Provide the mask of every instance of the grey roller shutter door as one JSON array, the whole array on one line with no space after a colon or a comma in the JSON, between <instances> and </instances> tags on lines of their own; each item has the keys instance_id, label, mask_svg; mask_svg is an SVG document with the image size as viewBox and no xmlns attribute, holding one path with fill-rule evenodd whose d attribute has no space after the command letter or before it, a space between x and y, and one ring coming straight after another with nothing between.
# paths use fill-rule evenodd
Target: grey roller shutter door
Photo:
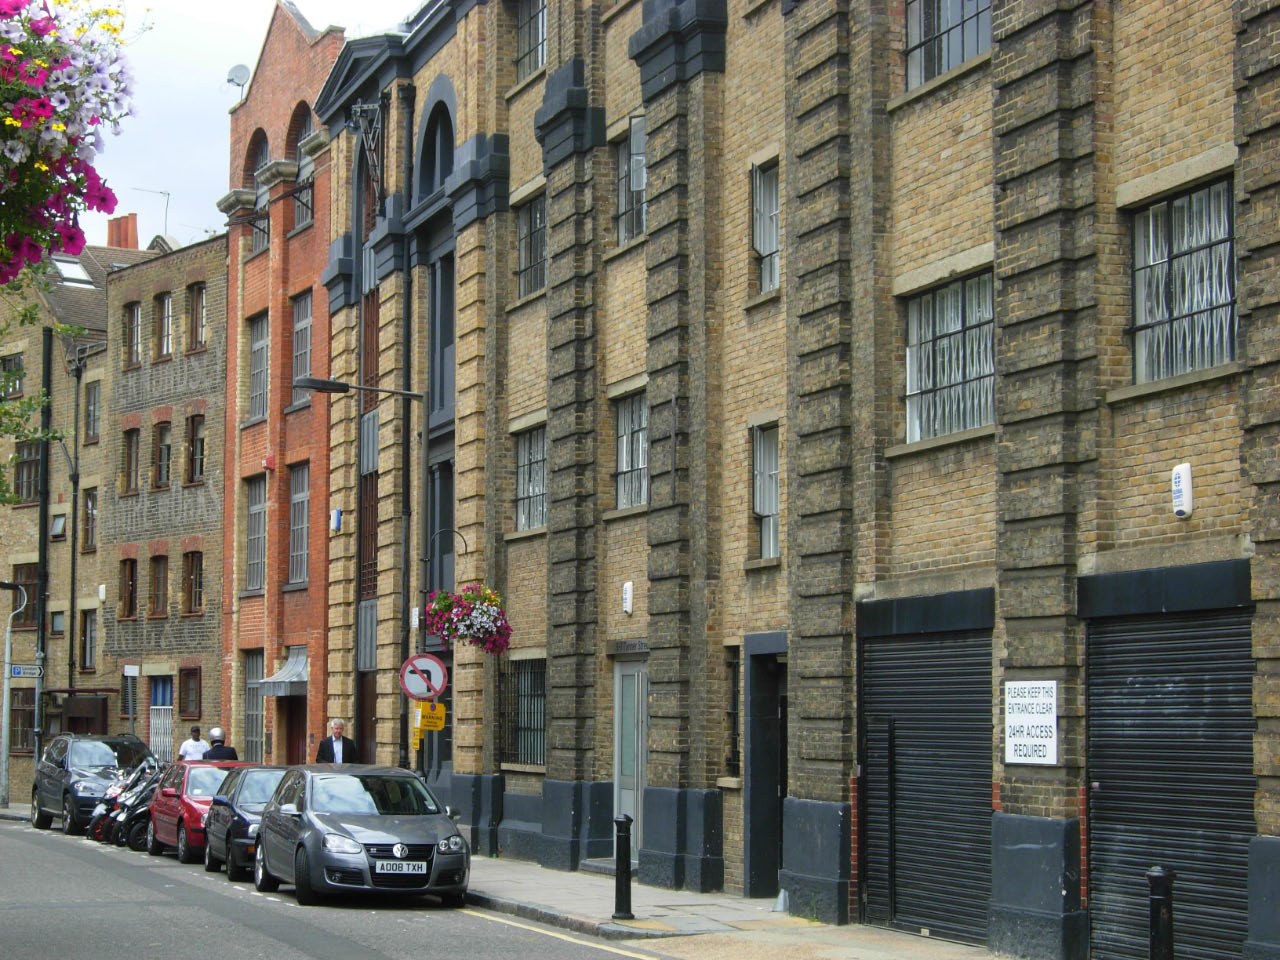
<instances>
[{"instance_id":1,"label":"grey roller shutter door","mask_svg":"<svg viewBox=\"0 0 1280 960\"><path fill-rule=\"evenodd\" d=\"M985 942L991 879L992 766L992 669L990 632L869 638L861 641L862 713L865 735L864 751L866 920L951 939Z\"/></svg>"},{"instance_id":2,"label":"grey roller shutter door","mask_svg":"<svg viewBox=\"0 0 1280 960\"><path fill-rule=\"evenodd\" d=\"M1255 669L1250 640L1250 614L1180 615L1096 621L1089 625L1087 659L1087 761L1089 782L1089 899L1092 958L1146 960L1149 954L1148 871L1154 864L1172 868L1178 873L1174 888L1174 955L1189 960L1240 958L1247 925L1247 846L1256 832L1254 806L1252 685Z\"/></svg>"}]
</instances>

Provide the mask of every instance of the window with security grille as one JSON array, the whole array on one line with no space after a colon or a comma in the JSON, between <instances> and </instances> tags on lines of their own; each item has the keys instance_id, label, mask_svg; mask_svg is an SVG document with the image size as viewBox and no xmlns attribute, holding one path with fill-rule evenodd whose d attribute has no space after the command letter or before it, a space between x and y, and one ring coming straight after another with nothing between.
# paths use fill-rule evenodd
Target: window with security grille
<instances>
[{"instance_id":1,"label":"window with security grille","mask_svg":"<svg viewBox=\"0 0 1280 960\"><path fill-rule=\"evenodd\" d=\"M35 627L37 622L36 618L37 606L37 583L38 565L34 563L27 564L14 564L13 569L13 582L22 587L25 592L26 602L20 613L12 621L14 628ZM17 610L22 602L19 591L7 591L12 600L12 608Z\"/></svg>"},{"instance_id":2,"label":"window with security grille","mask_svg":"<svg viewBox=\"0 0 1280 960\"><path fill-rule=\"evenodd\" d=\"M197 667L179 669L178 678L178 697L179 713L182 718L191 719L198 718L201 713L201 669Z\"/></svg>"},{"instance_id":3,"label":"window with security grille","mask_svg":"<svg viewBox=\"0 0 1280 960\"><path fill-rule=\"evenodd\" d=\"M265 184L263 174L269 163L269 146L266 136L261 136L258 141L254 161L253 185L255 193L254 216L251 227L251 253L256 253L267 248L270 242L269 189Z\"/></svg>"},{"instance_id":4,"label":"window with security grille","mask_svg":"<svg viewBox=\"0 0 1280 960\"><path fill-rule=\"evenodd\" d=\"M994 423L994 321L992 301L992 274L985 273L929 291L908 301L906 360L906 441L914 442Z\"/></svg>"},{"instance_id":5,"label":"window with security grille","mask_svg":"<svg viewBox=\"0 0 1280 960\"><path fill-rule=\"evenodd\" d=\"M153 458L152 483L154 488L166 488L170 486L172 453L172 433L171 424L166 422L156 423L153 429Z\"/></svg>"},{"instance_id":6,"label":"window with security grille","mask_svg":"<svg viewBox=\"0 0 1280 960\"><path fill-rule=\"evenodd\" d=\"M245 713L244 734L244 761L262 762L264 754L264 700L260 684L264 675L264 654L262 650L255 650L244 653L244 709Z\"/></svg>"},{"instance_id":7,"label":"window with security grille","mask_svg":"<svg viewBox=\"0 0 1280 960\"><path fill-rule=\"evenodd\" d=\"M628 135L616 145L617 186L617 208L615 217L617 228L617 239L619 244L625 243L644 234L646 227L646 189L647 181L645 121L644 117L632 117L630 121Z\"/></svg>"},{"instance_id":8,"label":"window with security grille","mask_svg":"<svg viewBox=\"0 0 1280 960\"><path fill-rule=\"evenodd\" d=\"M155 298L154 305L155 342L156 359L166 358L172 356L173 334L172 297L170 293L164 293Z\"/></svg>"},{"instance_id":9,"label":"window with security grille","mask_svg":"<svg viewBox=\"0 0 1280 960\"><path fill-rule=\"evenodd\" d=\"M988 51L991 45L991 0L909 0L906 4L906 43L907 87L912 89Z\"/></svg>"},{"instance_id":10,"label":"window with security grille","mask_svg":"<svg viewBox=\"0 0 1280 960\"><path fill-rule=\"evenodd\" d=\"M203 567L203 554L199 551L191 551L184 554L183 561L183 591L182 604L183 612L188 614L201 612L204 606Z\"/></svg>"},{"instance_id":11,"label":"window with security grille","mask_svg":"<svg viewBox=\"0 0 1280 960\"><path fill-rule=\"evenodd\" d=\"M246 499L247 509L245 590L264 589L265 581L266 509L266 478L261 476L246 480Z\"/></svg>"},{"instance_id":12,"label":"window with security grille","mask_svg":"<svg viewBox=\"0 0 1280 960\"><path fill-rule=\"evenodd\" d=\"M119 599L119 619L128 619L137 617L137 560L133 558L126 558L121 561L120 568Z\"/></svg>"},{"instance_id":13,"label":"window with security grille","mask_svg":"<svg viewBox=\"0 0 1280 960\"><path fill-rule=\"evenodd\" d=\"M304 108L295 142L295 159L297 166L296 184L293 192L294 208L294 229L314 221L314 158L301 148L302 142L313 133L313 122L310 110Z\"/></svg>"},{"instance_id":14,"label":"window with security grille","mask_svg":"<svg viewBox=\"0 0 1280 960\"><path fill-rule=\"evenodd\" d=\"M82 542L82 549L87 552L96 549L96 538L98 514L98 490L95 486L84 490L83 497Z\"/></svg>"},{"instance_id":15,"label":"window with security grille","mask_svg":"<svg viewBox=\"0 0 1280 960\"><path fill-rule=\"evenodd\" d=\"M646 504L648 499L647 448L647 402L645 394L641 393L617 401L615 405L617 429L616 505L618 509Z\"/></svg>"},{"instance_id":16,"label":"window with security grille","mask_svg":"<svg viewBox=\"0 0 1280 960\"><path fill-rule=\"evenodd\" d=\"M545 61L546 29L546 0L519 0L517 12L517 45L516 76L517 82L522 81L544 65Z\"/></svg>"},{"instance_id":17,"label":"window with security grille","mask_svg":"<svg viewBox=\"0 0 1280 960\"><path fill-rule=\"evenodd\" d=\"M539 427L516 435L516 530L532 530L546 525L546 427Z\"/></svg>"},{"instance_id":18,"label":"window with security grille","mask_svg":"<svg viewBox=\"0 0 1280 960\"><path fill-rule=\"evenodd\" d=\"M1236 355L1235 262L1233 246L1233 193L1231 180L1224 180L1148 206L1134 217L1133 342L1135 383L1150 382L1230 362Z\"/></svg>"},{"instance_id":19,"label":"window with security grille","mask_svg":"<svg viewBox=\"0 0 1280 960\"><path fill-rule=\"evenodd\" d=\"M25 688L15 687L10 692L11 697L9 722L11 731L10 753L34 753L35 690L29 687Z\"/></svg>"},{"instance_id":20,"label":"window with security grille","mask_svg":"<svg viewBox=\"0 0 1280 960\"><path fill-rule=\"evenodd\" d=\"M123 447L122 480L122 493L129 494L138 492L139 487L140 429L125 430Z\"/></svg>"},{"instance_id":21,"label":"window with security grille","mask_svg":"<svg viewBox=\"0 0 1280 960\"><path fill-rule=\"evenodd\" d=\"M168 559L166 555L152 556L150 562L150 589L148 611L148 615L154 617L168 616Z\"/></svg>"},{"instance_id":22,"label":"window with security grille","mask_svg":"<svg viewBox=\"0 0 1280 960\"><path fill-rule=\"evenodd\" d=\"M39 500L40 477L40 443L33 441L24 441L16 444L14 458L14 492L20 502L27 503Z\"/></svg>"},{"instance_id":23,"label":"window with security grille","mask_svg":"<svg viewBox=\"0 0 1280 960\"><path fill-rule=\"evenodd\" d=\"M136 302L128 304L124 307L123 323L124 331L124 364L127 368L141 365L142 353L142 333L141 304Z\"/></svg>"},{"instance_id":24,"label":"window with security grille","mask_svg":"<svg viewBox=\"0 0 1280 960\"><path fill-rule=\"evenodd\" d=\"M120 717L127 717L136 716L137 710L137 698L138 676L123 676L121 680L120 697Z\"/></svg>"},{"instance_id":25,"label":"window with security grille","mask_svg":"<svg viewBox=\"0 0 1280 960\"><path fill-rule=\"evenodd\" d=\"M778 426L758 427L753 432L753 512L758 524L759 559L780 557L780 496L779 473L779 435Z\"/></svg>"},{"instance_id":26,"label":"window with security grille","mask_svg":"<svg viewBox=\"0 0 1280 960\"><path fill-rule=\"evenodd\" d=\"M95 442L99 439L100 419L101 381L93 381L85 384L85 420L84 439L85 443Z\"/></svg>"},{"instance_id":27,"label":"window with security grille","mask_svg":"<svg viewBox=\"0 0 1280 960\"><path fill-rule=\"evenodd\" d=\"M289 539L289 564L288 583L305 583L308 578L309 503L309 464L305 463L290 467L290 516Z\"/></svg>"},{"instance_id":28,"label":"window with security grille","mask_svg":"<svg viewBox=\"0 0 1280 960\"><path fill-rule=\"evenodd\" d=\"M80 635L80 669L86 671L96 669L97 640L98 625L97 620L97 610L85 610L81 612Z\"/></svg>"},{"instance_id":29,"label":"window with security grille","mask_svg":"<svg viewBox=\"0 0 1280 960\"><path fill-rule=\"evenodd\" d=\"M311 352L312 348L312 295L310 290L293 299L292 303L293 321L292 344L292 375L291 380L295 381L300 377L312 376ZM294 388L292 402L296 404L310 398L310 391Z\"/></svg>"},{"instance_id":30,"label":"window with security grille","mask_svg":"<svg viewBox=\"0 0 1280 960\"><path fill-rule=\"evenodd\" d=\"M205 472L205 419L203 415L192 415L187 422L187 471L186 482L191 483L203 481Z\"/></svg>"},{"instance_id":31,"label":"window with security grille","mask_svg":"<svg viewBox=\"0 0 1280 960\"><path fill-rule=\"evenodd\" d=\"M518 277L518 297L524 297L544 288L546 283L545 246L546 242L545 195L540 195L517 209Z\"/></svg>"},{"instance_id":32,"label":"window with security grille","mask_svg":"<svg viewBox=\"0 0 1280 960\"><path fill-rule=\"evenodd\" d=\"M204 348L207 344L207 311L206 286L202 283L192 285L188 289L188 304L189 308L188 323L188 352Z\"/></svg>"},{"instance_id":33,"label":"window with security grille","mask_svg":"<svg viewBox=\"0 0 1280 960\"><path fill-rule=\"evenodd\" d=\"M14 354L0 358L0 381L4 398L11 398L19 397L23 394L24 382L24 364L22 354Z\"/></svg>"},{"instance_id":34,"label":"window with security grille","mask_svg":"<svg viewBox=\"0 0 1280 960\"><path fill-rule=\"evenodd\" d=\"M249 419L265 417L267 412L268 379L268 316L264 314L251 319L248 324L250 351L249 374Z\"/></svg>"},{"instance_id":35,"label":"window with security grille","mask_svg":"<svg viewBox=\"0 0 1280 960\"><path fill-rule=\"evenodd\" d=\"M753 206L752 243L757 260L757 273L758 292L764 293L778 288L780 281L779 185L779 169L776 163L767 167L752 167L752 202Z\"/></svg>"},{"instance_id":36,"label":"window with security grille","mask_svg":"<svg viewBox=\"0 0 1280 960\"><path fill-rule=\"evenodd\" d=\"M546 659L521 659L508 661L503 667L500 677L499 704L501 715L501 763L544 765L546 732L545 689Z\"/></svg>"}]
</instances>

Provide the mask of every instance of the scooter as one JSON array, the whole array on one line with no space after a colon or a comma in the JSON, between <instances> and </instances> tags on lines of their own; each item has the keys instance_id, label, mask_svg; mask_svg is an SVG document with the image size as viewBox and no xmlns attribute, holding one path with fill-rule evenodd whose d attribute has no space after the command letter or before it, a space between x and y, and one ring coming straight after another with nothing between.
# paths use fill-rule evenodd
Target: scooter
<instances>
[{"instance_id":1,"label":"scooter","mask_svg":"<svg viewBox=\"0 0 1280 960\"><path fill-rule=\"evenodd\" d=\"M149 758L128 771L122 771L108 789L102 801L96 806L86 831L88 836L100 842L111 842L114 822L113 815L120 806L122 797L141 782L150 778L156 767L156 762Z\"/></svg>"},{"instance_id":2,"label":"scooter","mask_svg":"<svg viewBox=\"0 0 1280 960\"><path fill-rule=\"evenodd\" d=\"M146 850L146 837L147 827L150 821L150 800L168 768L168 764L162 764L152 776L133 790L125 806L117 811L114 835L118 843L126 843L133 851L140 852Z\"/></svg>"}]
</instances>

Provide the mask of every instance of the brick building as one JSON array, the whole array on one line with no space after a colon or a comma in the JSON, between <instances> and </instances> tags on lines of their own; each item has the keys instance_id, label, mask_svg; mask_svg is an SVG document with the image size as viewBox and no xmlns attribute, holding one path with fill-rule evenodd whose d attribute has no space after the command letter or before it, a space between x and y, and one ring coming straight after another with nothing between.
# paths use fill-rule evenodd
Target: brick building
<instances>
[{"instance_id":1,"label":"brick building","mask_svg":"<svg viewBox=\"0 0 1280 960\"><path fill-rule=\"evenodd\" d=\"M100 670L102 620L98 590L101 580L96 543L99 492L106 460L100 434L104 413L107 354L107 275L112 271L155 255L137 248L136 214L110 221L108 246L86 246L79 256L59 254L51 258L50 289L34 293L43 323L77 328L77 335L52 337L50 427L65 438L49 445L48 571L44 621L43 738L63 731L102 732L119 730L108 701L117 681ZM37 663L40 464L40 443L6 443L10 482L20 503L0 508L0 538L8 547L2 578L24 585L29 603L12 625L12 663ZM24 803L30 798L35 744L36 680L25 676L11 681L10 722L10 803ZM4 371L22 370L3 397L6 402L39 395L43 378L42 326L11 327L0 350ZM2 602L6 622L12 609L8 593ZM40 415L35 413L29 425L39 427Z\"/></svg>"},{"instance_id":2,"label":"brick building","mask_svg":"<svg viewBox=\"0 0 1280 960\"><path fill-rule=\"evenodd\" d=\"M1180 940L1196 957L1280 955L1280 728L1275 389L1279 4L1202 0L1061 4L736 0L730 3L615 2L583 7L527 0L427 4L396 32L347 44L315 105L335 164L328 287L335 378L422 394L422 404L369 392L331 408L331 498L349 520L330 536L330 701L383 762L407 757L395 668L410 645L440 646L412 629L412 609L432 589L482 580L503 593L516 634L507 656L453 651L449 728L424 757L431 779L463 814L477 852L508 851L568 869L612 853L612 816L633 815L641 881L770 897L785 888L793 913L903 927L1034 957L1146 956L1146 870L1156 862L1178 871Z\"/></svg>"},{"instance_id":3,"label":"brick building","mask_svg":"<svg viewBox=\"0 0 1280 960\"><path fill-rule=\"evenodd\" d=\"M230 191L218 204L230 220L226 355L224 568L222 572L222 712L232 741L245 759L295 763L311 758L328 714L326 662L329 458L327 398L292 390L293 376L329 374L328 302L318 278L329 257L329 135L313 121L311 106L343 42L341 29L314 30L290 2L277 2L254 73L241 101L231 110Z\"/></svg>"},{"instance_id":4,"label":"brick building","mask_svg":"<svg viewBox=\"0 0 1280 960\"><path fill-rule=\"evenodd\" d=\"M99 514L97 542L103 616L99 675L112 690L109 713L111 729L133 729L161 759L172 759L192 723L211 728L221 720L221 618L223 434L224 404L219 392L208 387L224 381L226 310L226 236L220 235L114 272L108 283L109 350L104 361L100 470L95 482Z\"/></svg>"}]
</instances>

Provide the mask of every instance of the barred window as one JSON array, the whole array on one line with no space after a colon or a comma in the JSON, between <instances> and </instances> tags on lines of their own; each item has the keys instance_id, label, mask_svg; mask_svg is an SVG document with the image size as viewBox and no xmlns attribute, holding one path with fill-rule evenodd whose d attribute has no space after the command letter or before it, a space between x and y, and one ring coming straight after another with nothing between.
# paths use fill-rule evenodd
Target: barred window
<instances>
[{"instance_id":1,"label":"barred window","mask_svg":"<svg viewBox=\"0 0 1280 960\"><path fill-rule=\"evenodd\" d=\"M14 687L11 691L10 715L9 720L12 733L10 744L11 753L34 753L35 699L35 692L33 688Z\"/></svg>"},{"instance_id":2,"label":"barred window","mask_svg":"<svg viewBox=\"0 0 1280 960\"><path fill-rule=\"evenodd\" d=\"M266 480L263 475L246 481L247 524L246 529L246 553L245 590L263 589L265 582L266 508Z\"/></svg>"},{"instance_id":3,"label":"barred window","mask_svg":"<svg viewBox=\"0 0 1280 960\"><path fill-rule=\"evenodd\" d=\"M289 539L289 583L305 583L308 578L309 505L309 464L305 463L290 468L290 516Z\"/></svg>"},{"instance_id":4,"label":"barred window","mask_svg":"<svg viewBox=\"0 0 1280 960\"><path fill-rule=\"evenodd\" d=\"M989 50L991 45L991 0L908 0L906 7L907 42L906 49L908 90L918 86Z\"/></svg>"},{"instance_id":5,"label":"barred window","mask_svg":"<svg viewBox=\"0 0 1280 960\"><path fill-rule=\"evenodd\" d=\"M126 558L121 561L120 568L119 601L119 619L125 619L137 617L137 560L133 558Z\"/></svg>"},{"instance_id":6,"label":"barred window","mask_svg":"<svg viewBox=\"0 0 1280 960\"><path fill-rule=\"evenodd\" d=\"M136 716L137 704L138 676L123 676L121 680L120 699L120 717Z\"/></svg>"},{"instance_id":7,"label":"barred window","mask_svg":"<svg viewBox=\"0 0 1280 960\"><path fill-rule=\"evenodd\" d=\"M172 355L173 328L172 319L172 295L166 292L156 297L154 303L155 342L156 359L168 358Z\"/></svg>"},{"instance_id":8,"label":"barred window","mask_svg":"<svg viewBox=\"0 0 1280 960\"><path fill-rule=\"evenodd\" d=\"M97 441L99 437L100 421L101 381L93 381L85 384L85 422L84 439L86 443Z\"/></svg>"},{"instance_id":9,"label":"barred window","mask_svg":"<svg viewBox=\"0 0 1280 960\"><path fill-rule=\"evenodd\" d=\"M778 426L758 427L753 432L753 512L758 524L759 558L780 557L780 503Z\"/></svg>"},{"instance_id":10,"label":"barred window","mask_svg":"<svg viewBox=\"0 0 1280 960\"><path fill-rule=\"evenodd\" d=\"M628 135L616 145L617 185L617 210L615 218L617 227L617 240L620 245L644 234L646 227L646 189L647 181L645 121L644 117L632 117L630 123Z\"/></svg>"},{"instance_id":11,"label":"barred window","mask_svg":"<svg viewBox=\"0 0 1280 960\"><path fill-rule=\"evenodd\" d=\"M184 554L183 563L183 593L182 604L184 613L197 613L203 610L204 604L203 573L203 553L198 551L192 551Z\"/></svg>"},{"instance_id":12,"label":"barred window","mask_svg":"<svg viewBox=\"0 0 1280 960\"><path fill-rule=\"evenodd\" d=\"M641 393L619 400L615 405L617 429L616 507L620 509L648 503L647 450L647 418L648 408L645 394Z\"/></svg>"},{"instance_id":13,"label":"barred window","mask_svg":"<svg viewBox=\"0 0 1280 960\"><path fill-rule=\"evenodd\" d=\"M188 288L189 319L188 338L188 350L192 351L204 348L207 343L207 308L206 287L202 282Z\"/></svg>"},{"instance_id":14,"label":"barred window","mask_svg":"<svg viewBox=\"0 0 1280 960\"><path fill-rule=\"evenodd\" d=\"M26 441L15 444L14 492L20 502L35 502L39 499L40 477L40 443L35 441Z\"/></svg>"},{"instance_id":15,"label":"barred window","mask_svg":"<svg viewBox=\"0 0 1280 960\"><path fill-rule=\"evenodd\" d=\"M517 82L522 81L543 66L545 59L546 27L546 0L519 0L517 14L517 47L516 76Z\"/></svg>"},{"instance_id":16,"label":"barred window","mask_svg":"<svg viewBox=\"0 0 1280 960\"><path fill-rule=\"evenodd\" d=\"M1134 216L1134 376L1137 383L1150 382L1230 362L1236 356L1235 265L1233 246L1233 200L1231 180L1225 180L1155 204Z\"/></svg>"},{"instance_id":17,"label":"barred window","mask_svg":"<svg viewBox=\"0 0 1280 960\"><path fill-rule=\"evenodd\" d=\"M122 468L123 472L122 481L123 493L137 493L139 486L140 429L125 430Z\"/></svg>"},{"instance_id":18,"label":"barred window","mask_svg":"<svg viewBox=\"0 0 1280 960\"><path fill-rule=\"evenodd\" d=\"M909 300L906 357L906 440L913 442L994 423L994 328L991 273L986 273L944 286Z\"/></svg>"},{"instance_id":19,"label":"barred window","mask_svg":"<svg viewBox=\"0 0 1280 960\"><path fill-rule=\"evenodd\" d=\"M539 427L516 435L516 530L536 529L545 525L547 516L546 499L546 427Z\"/></svg>"},{"instance_id":20,"label":"barred window","mask_svg":"<svg viewBox=\"0 0 1280 960\"><path fill-rule=\"evenodd\" d=\"M13 569L13 582L22 587L25 592L26 602L20 613L13 620L13 627L18 628L36 626L38 564L30 563L28 564L14 564ZM19 591L8 592L12 600L12 609L18 609L22 601Z\"/></svg>"},{"instance_id":21,"label":"barred window","mask_svg":"<svg viewBox=\"0 0 1280 960\"><path fill-rule=\"evenodd\" d=\"M269 191L263 182L263 170L269 163L269 145L265 136L261 136L258 141L254 161L253 182L255 193L254 217L251 230L251 253L256 253L267 248L270 241Z\"/></svg>"},{"instance_id":22,"label":"barred window","mask_svg":"<svg viewBox=\"0 0 1280 960\"><path fill-rule=\"evenodd\" d=\"M201 670L198 666L190 668L180 668L178 676L178 697L179 715L185 719L191 719L198 718L201 713Z\"/></svg>"},{"instance_id":23,"label":"barred window","mask_svg":"<svg viewBox=\"0 0 1280 960\"><path fill-rule=\"evenodd\" d=\"M96 669L97 638L97 610L81 610L80 637L80 669L86 671Z\"/></svg>"},{"instance_id":24,"label":"barred window","mask_svg":"<svg viewBox=\"0 0 1280 960\"><path fill-rule=\"evenodd\" d=\"M501 749L500 762L536 765L545 765L545 689L546 659L507 660L500 675Z\"/></svg>"},{"instance_id":25,"label":"barred window","mask_svg":"<svg viewBox=\"0 0 1280 960\"><path fill-rule=\"evenodd\" d=\"M124 309L123 323L124 329L124 366L129 367L141 365L142 339L141 304L134 302L126 305Z\"/></svg>"},{"instance_id":26,"label":"barred window","mask_svg":"<svg viewBox=\"0 0 1280 960\"><path fill-rule=\"evenodd\" d=\"M153 429L153 456L152 485L156 488L166 488L170 486L171 472L172 446L172 432L171 425L167 422L156 423Z\"/></svg>"},{"instance_id":27,"label":"barred window","mask_svg":"<svg viewBox=\"0 0 1280 960\"><path fill-rule=\"evenodd\" d=\"M266 416L267 410L268 379L268 316L264 314L250 319L248 326L250 347L249 382L249 415L251 419Z\"/></svg>"},{"instance_id":28,"label":"barred window","mask_svg":"<svg viewBox=\"0 0 1280 960\"><path fill-rule=\"evenodd\" d=\"M314 215L314 159L301 148L302 141L313 133L313 124L311 111L304 106L301 111L303 115L296 135L295 150L295 159L298 167L294 194L294 225L295 229L313 221Z\"/></svg>"},{"instance_id":29,"label":"barred window","mask_svg":"<svg viewBox=\"0 0 1280 960\"><path fill-rule=\"evenodd\" d=\"M780 278L779 185L779 169L776 163L767 167L756 166L752 168L752 245L757 258L757 270L758 292L763 293L779 288Z\"/></svg>"},{"instance_id":30,"label":"barred window","mask_svg":"<svg viewBox=\"0 0 1280 960\"><path fill-rule=\"evenodd\" d=\"M545 193L531 200L517 209L518 271L518 296L523 297L543 288L546 284L545 257L546 230L545 215Z\"/></svg>"},{"instance_id":31,"label":"barred window","mask_svg":"<svg viewBox=\"0 0 1280 960\"><path fill-rule=\"evenodd\" d=\"M295 381L300 377L312 376L311 360L312 338L312 292L308 291L293 299L292 370L291 380ZM308 399L311 391L294 388L292 402L296 404Z\"/></svg>"},{"instance_id":32,"label":"barred window","mask_svg":"<svg viewBox=\"0 0 1280 960\"><path fill-rule=\"evenodd\" d=\"M192 415L187 422L187 471L186 482L193 483L203 481L205 472L205 419L203 415Z\"/></svg>"},{"instance_id":33,"label":"barred window","mask_svg":"<svg viewBox=\"0 0 1280 960\"><path fill-rule=\"evenodd\" d=\"M4 397L9 398L19 397L23 394L24 384L24 363L22 354L15 354L0 358L0 391Z\"/></svg>"},{"instance_id":34,"label":"barred window","mask_svg":"<svg viewBox=\"0 0 1280 960\"><path fill-rule=\"evenodd\" d=\"M96 549L96 531L98 515L98 491L96 487L84 489L83 498L83 518L82 522L83 538L83 551L91 551Z\"/></svg>"},{"instance_id":35,"label":"barred window","mask_svg":"<svg viewBox=\"0 0 1280 960\"><path fill-rule=\"evenodd\" d=\"M151 557L150 562L150 589L148 611L148 615L153 617L166 616L168 612L168 556L160 555Z\"/></svg>"}]
</instances>

